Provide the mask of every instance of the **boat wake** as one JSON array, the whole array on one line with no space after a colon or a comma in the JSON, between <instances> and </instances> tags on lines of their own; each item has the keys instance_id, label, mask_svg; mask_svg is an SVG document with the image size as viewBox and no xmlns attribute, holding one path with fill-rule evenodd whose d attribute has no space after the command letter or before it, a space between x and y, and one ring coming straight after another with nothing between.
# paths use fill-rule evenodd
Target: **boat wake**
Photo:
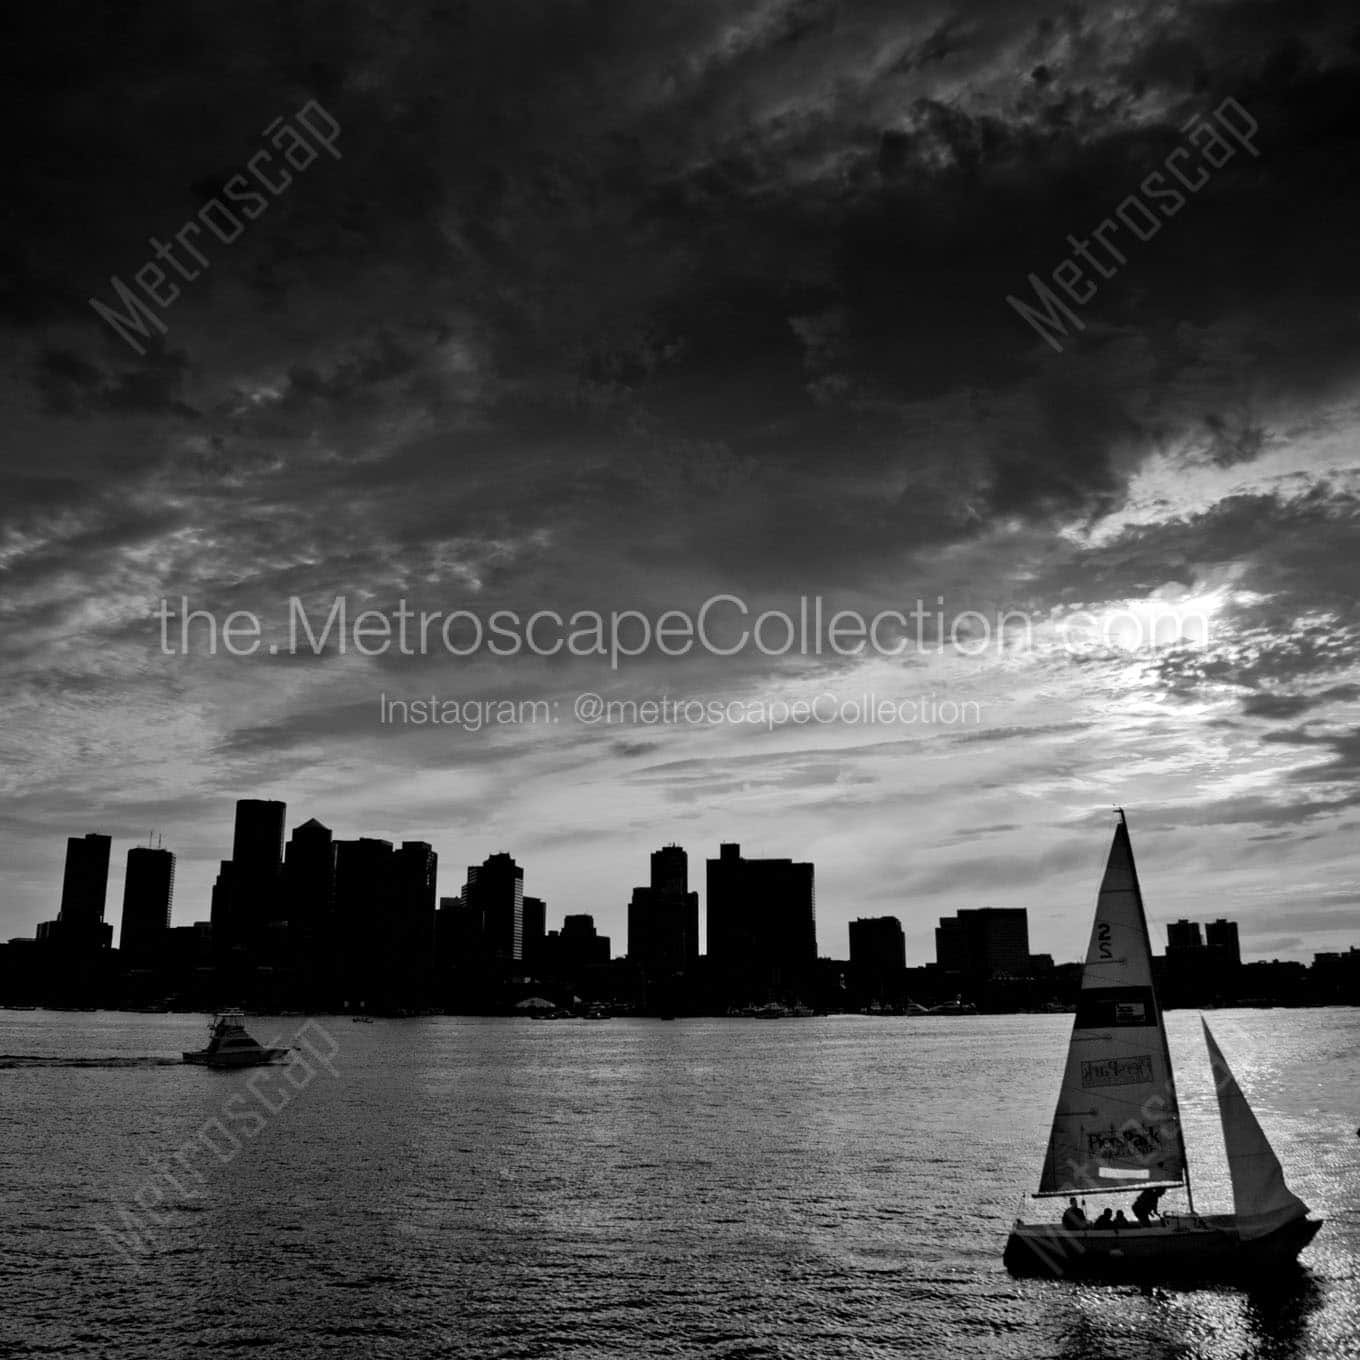
<instances>
[{"instance_id":1,"label":"boat wake","mask_svg":"<svg viewBox=\"0 0 1360 1360\"><path fill-rule=\"evenodd\" d=\"M151 1056L65 1057L49 1055L0 1055L0 1069L57 1068L113 1069L144 1068L181 1065L181 1060L176 1058Z\"/></svg>"}]
</instances>

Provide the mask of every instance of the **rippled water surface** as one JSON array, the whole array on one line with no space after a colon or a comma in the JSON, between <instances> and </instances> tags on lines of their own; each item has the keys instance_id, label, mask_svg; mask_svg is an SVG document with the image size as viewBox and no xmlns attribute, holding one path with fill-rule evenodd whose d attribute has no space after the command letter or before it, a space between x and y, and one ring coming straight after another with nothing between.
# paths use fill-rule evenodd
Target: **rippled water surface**
<instances>
[{"instance_id":1,"label":"rippled water surface","mask_svg":"<svg viewBox=\"0 0 1360 1360\"><path fill-rule=\"evenodd\" d=\"M102 1357L358 1356L1074 1357L1321 1357L1360 1356L1360 1011L1220 1012L1210 1022L1282 1158L1292 1185L1328 1221L1297 1274L1267 1291L1153 1289L1011 1281L999 1258L1020 1197L1036 1180L1072 1019L1065 1016L661 1022L427 1019L356 1024L327 1018L308 1036L335 1070L224 1074L163 1061L203 1042L203 1017L0 1011L0 1353ZM1200 1209L1230 1208L1208 1069L1195 1014L1173 1013L1170 1027ZM257 1039L288 1042L302 1018L251 1020Z\"/></svg>"}]
</instances>

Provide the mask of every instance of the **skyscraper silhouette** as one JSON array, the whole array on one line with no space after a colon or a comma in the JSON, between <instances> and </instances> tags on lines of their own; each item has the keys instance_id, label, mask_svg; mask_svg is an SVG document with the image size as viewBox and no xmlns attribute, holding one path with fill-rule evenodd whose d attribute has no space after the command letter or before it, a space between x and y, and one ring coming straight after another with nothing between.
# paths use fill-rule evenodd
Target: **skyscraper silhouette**
<instances>
[{"instance_id":1,"label":"skyscraper silhouette","mask_svg":"<svg viewBox=\"0 0 1360 1360\"><path fill-rule=\"evenodd\" d=\"M1167 925L1168 950L1199 950L1205 946L1199 923L1182 918Z\"/></svg>"},{"instance_id":2,"label":"skyscraper silhouette","mask_svg":"<svg viewBox=\"0 0 1360 1360\"><path fill-rule=\"evenodd\" d=\"M994 908L962 909L954 916L940 918L936 933L936 961L942 970L974 977L983 977L1003 974L1015 977L1027 976L1030 970L1027 909L1023 908Z\"/></svg>"},{"instance_id":3,"label":"skyscraper silhouette","mask_svg":"<svg viewBox=\"0 0 1360 1360\"><path fill-rule=\"evenodd\" d=\"M333 994L337 965L337 941L334 908L336 850L331 830L314 817L294 828L285 850L279 911L287 923L287 956L301 997L312 1007L327 1004Z\"/></svg>"},{"instance_id":4,"label":"skyscraper silhouette","mask_svg":"<svg viewBox=\"0 0 1360 1360\"><path fill-rule=\"evenodd\" d=\"M611 939L598 933L593 916L584 912L565 916L561 930L547 933L544 943L544 959L546 971L550 974L575 981L587 970L608 965L611 955Z\"/></svg>"},{"instance_id":5,"label":"skyscraper silhouette","mask_svg":"<svg viewBox=\"0 0 1360 1360\"><path fill-rule=\"evenodd\" d=\"M849 924L850 966L875 976L899 971L906 967L905 936L900 920L891 916L859 918Z\"/></svg>"},{"instance_id":6,"label":"skyscraper silhouette","mask_svg":"<svg viewBox=\"0 0 1360 1360\"><path fill-rule=\"evenodd\" d=\"M337 956L337 1001L344 1006L363 1008L378 1003L390 949L387 935L395 915L397 882L391 842L374 838L336 842L335 913Z\"/></svg>"},{"instance_id":7,"label":"skyscraper silhouette","mask_svg":"<svg viewBox=\"0 0 1360 1360\"><path fill-rule=\"evenodd\" d=\"M688 891L687 856L683 848L672 844L652 853L650 884L634 889L628 912L628 957L650 977L669 976L691 970L698 958L698 893Z\"/></svg>"},{"instance_id":8,"label":"skyscraper silhouette","mask_svg":"<svg viewBox=\"0 0 1360 1360\"><path fill-rule=\"evenodd\" d=\"M269 927L282 919L282 860L286 805L278 801L243 799L236 802L232 858L223 862L213 891L212 916L214 947L223 968L230 962L237 975L231 985L239 987L242 975L260 962L276 962L283 943Z\"/></svg>"},{"instance_id":9,"label":"skyscraper silhouette","mask_svg":"<svg viewBox=\"0 0 1360 1360\"><path fill-rule=\"evenodd\" d=\"M385 969L382 992L383 1004L390 1008L409 1008L428 1004L434 974L435 942L437 855L428 843L407 840L393 855L395 880L392 919L380 927L386 946L384 950Z\"/></svg>"},{"instance_id":10,"label":"skyscraper silhouette","mask_svg":"<svg viewBox=\"0 0 1360 1360\"><path fill-rule=\"evenodd\" d=\"M138 846L129 850L127 858L120 935L120 951L128 961L144 964L153 961L159 954L170 926L175 874L175 855L166 849Z\"/></svg>"},{"instance_id":11,"label":"skyscraper silhouette","mask_svg":"<svg viewBox=\"0 0 1360 1360\"><path fill-rule=\"evenodd\" d=\"M331 830L313 817L295 828L287 844L284 861L284 886L282 905L286 919L313 932L328 930L333 909L335 874L335 845Z\"/></svg>"},{"instance_id":12,"label":"skyscraper silhouette","mask_svg":"<svg viewBox=\"0 0 1360 1360\"><path fill-rule=\"evenodd\" d=\"M532 966L539 961L546 932L546 905L543 899L525 895L523 903L522 957L526 964Z\"/></svg>"},{"instance_id":13,"label":"skyscraper silhouette","mask_svg":"<svg viewBox=\"0 0 1360 1360\"><path fill-rule=\"evenodd\" d=\"M1234 921L1220 918L1206 924L1205 929L1206 947L1214 951L1223 963L1234 968L1241 965L1241 954L1238 924Z\"/></svg>"},{"instance_id":14,"label":"skyscraper silhouette","mask_svg":"<svg viewBox=\"0 0 1360 1360\"><path fill-rule=\"evenodd\" d=\"M282 864L286 811L286 804L280 801L243 799L236 802L232 860L246 875L277 870Z\"/></svg>"},{"instance_id":15,"label":"skyscraper silhouette","mask_svg":"<svg viewBox=\"0 0 1360 1360\"><path fill-rule=\"evenodd\" d=\"M104 922L111 840L107 835L89 833L83 837L68 838L57 932L65 943L82 947L107 947L111 942L112 928Z\"/></svg>"},{"instance_id":16,"label":"skyscraper silhouette","mask_svg":"<svg viewBox=\"0 0 1360 1360\"><path fill-rule=\"evenodd\" d=\"M739 844L722 844L719 858L707 860L708 955L734 994L760 992L793 996L806 986L816 965L815 900L814 865L785 859L758 860L742 858Z\"/></svg>"},{"instance_id":17,"label":"skyscraper silhouette","mask_svg":"<svg viewBox=\"0 0 1360 1360\"><path fill-rule=\"evenodd\" d=\"M480 866L470 866L463 894L463 909L479 926L484 948L490 959L505 963L523 961L524 917L523 870L507 852L490 855Z\"/></svg>"}]
</instances>

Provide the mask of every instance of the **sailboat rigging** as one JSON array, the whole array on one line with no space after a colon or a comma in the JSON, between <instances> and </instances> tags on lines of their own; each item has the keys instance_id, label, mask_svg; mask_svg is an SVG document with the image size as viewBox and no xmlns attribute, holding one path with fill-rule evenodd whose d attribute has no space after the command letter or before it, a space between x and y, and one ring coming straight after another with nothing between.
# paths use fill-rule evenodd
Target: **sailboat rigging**
<instances>
[{"instance_id":1,"label":"sailboat rigging","mask_svg":"<svg viewBox=\"0 0 1360 1360\"><path fill-rule=\"evenodd\" d=\"M1015 1274L1075 1275L1220 1274L1267 1268L1295 1258L1322 1226L1285 1184L1278 1160L1205 1023L1234 1193L1234 1214L1201 1216L1196 1213L1164 1020L1156 994L1147 924L1126 820L1121 809L1097 902L1065 1069L1036 1199L1185 1188L1189 1205L1188 1215L1165 1214L1156 1224L1064 1225L1016 1221L1006 1247L1005 1262Z\"/></svg>"}]
</instances>

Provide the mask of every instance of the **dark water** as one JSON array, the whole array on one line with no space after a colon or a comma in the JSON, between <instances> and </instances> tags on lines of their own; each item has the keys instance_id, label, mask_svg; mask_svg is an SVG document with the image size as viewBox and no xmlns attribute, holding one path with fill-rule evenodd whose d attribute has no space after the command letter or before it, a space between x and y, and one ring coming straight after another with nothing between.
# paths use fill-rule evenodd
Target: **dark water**
<instances>
[{"instance_id":1,"label":"dark water","mask_svg":"<svg viewBox=\"0 0 1360 1360\"><path fill-rule=\"evenodd\" d=\"M0 1353L151 1359L186 1356L571 1357L575 1356L1160 1358L1360 1356L1360 1011L1218 1012L1214 1028L1301 1195L1329 1221L1296 1274L1261 1292L1149 1290L1011 1281L998 1260L1019 1198L1037 1176L1071 1021L1067 1016L889 1020L548 1022L436 1019L355 1024L323 1018L306 1068L230 1074L160 1062L202 1042L202 1017L0 1012ZM1197 1015L1173 1014L1172 1034L1200 1209L1230 1208ZM302 1019L252 1020L256 1038L288 1042ZM169 1159L204 1131L221 1158L200 1142L178 1167Z\"/></svg>"}]
</instances>

